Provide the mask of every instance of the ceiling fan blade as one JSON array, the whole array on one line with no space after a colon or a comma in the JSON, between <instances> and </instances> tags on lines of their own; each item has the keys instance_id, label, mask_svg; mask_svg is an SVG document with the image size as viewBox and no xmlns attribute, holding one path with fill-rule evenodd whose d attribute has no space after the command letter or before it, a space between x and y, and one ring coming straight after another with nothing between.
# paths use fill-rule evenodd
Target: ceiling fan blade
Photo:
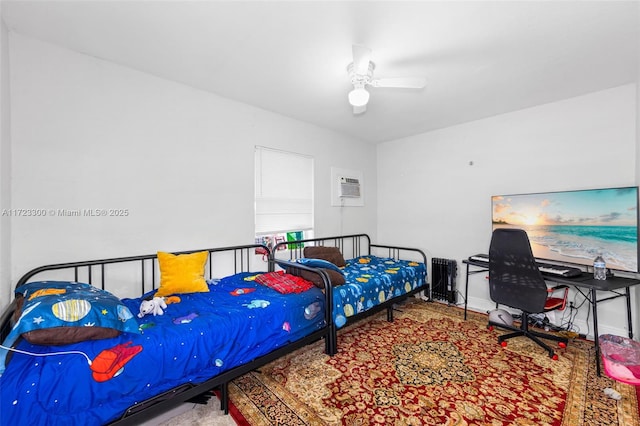
<instances>
[{"instance_id":1,"label":"ceiling fan blade","mask_svg":"<svg viewBox=\"0 0 640 426\"><path fill-rule=\"evenodd\" d=\"M352 45L353 59L353 65L355 73L361 75L366 75L368 71L372 50L364 46L358 45Z\"/></svg>"},{"instance_id":2,"label":"ceiling fan blade","mask_svg":"<svg viewBox=\"0 0 640 426\"><path fill-rule=\"evenodd\" d=\"M422 77L400 77L396 78L383 78L374 80L370 83L375 87L403 88L420 89L426 87L426 79Z\"/></svg>"},{"instance_id":3,"label":"ceiling fan blade","mask_svg":"<svg viewBox=\"0 0 640 426\"><path fill-rule=\"evenodd\" d=\"M356 115L364 113L366 110L366 105L362 105L364 106L355 106L353 107L353 111L354 115Z\"/></svg>"}]
</instances>

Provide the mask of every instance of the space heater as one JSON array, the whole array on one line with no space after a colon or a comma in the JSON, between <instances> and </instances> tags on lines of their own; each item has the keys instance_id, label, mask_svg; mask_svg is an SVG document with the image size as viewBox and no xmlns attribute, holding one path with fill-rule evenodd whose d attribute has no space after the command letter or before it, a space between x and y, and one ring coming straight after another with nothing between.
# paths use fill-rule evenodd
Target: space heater
<instances>
[{"instance_id":1,"label":"space heater","mask_svg":"<svg viewBox=\"0 0 640 426\"><path fill-rule=\"evenodd\" d=\"M457 304L456 278L457 272L457 260L440 258L432 258L431 276L432 280L432 299L444 301L453 304Z\"/></svg>"}]
</instances>

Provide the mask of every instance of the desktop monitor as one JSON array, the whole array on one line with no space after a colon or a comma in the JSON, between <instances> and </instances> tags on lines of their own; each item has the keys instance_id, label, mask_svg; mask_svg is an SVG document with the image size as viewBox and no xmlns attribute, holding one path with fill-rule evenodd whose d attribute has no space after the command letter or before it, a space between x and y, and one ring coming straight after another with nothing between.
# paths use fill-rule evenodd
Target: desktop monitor
<instances>
[{"instance_id":1,"label":"desktop monitor","mask_svg":"<svg viewBox=\"0 0 640 426\"><path fill-rule=\"evenodd\" d=\"M598 254L603 255L609 269L638 273L638 187L613 188L492 196L492 228L511 227L524 229L528 234L534 256L539 259L586 265L591 265Z\"/></svg>"}]
</instances>

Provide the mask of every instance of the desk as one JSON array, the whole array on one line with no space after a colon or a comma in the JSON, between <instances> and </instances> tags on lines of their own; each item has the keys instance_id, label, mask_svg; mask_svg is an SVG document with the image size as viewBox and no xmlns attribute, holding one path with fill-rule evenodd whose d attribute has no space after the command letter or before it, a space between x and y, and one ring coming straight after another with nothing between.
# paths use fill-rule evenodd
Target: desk
<instances>
[{"instance_id":1,"label":"desk","mask_svg":"<svg viewBox=\"0 0 640 426\"><path fill-rule=\"evenodd\" d=\"M607 280L594 280L592 274L586 272L577 277L569 278L553 275L543 274L545 280L549 281L573 286L591 304L593 317L594 341L596 357L596 365L598 377L600 374L600 354L598 325L597 306L599 302L615 299L621 297L626 297L626 302L628 325L628 332L629 338L633 338L632 325L630 291L630 287L640 284L640 279L615 276L608 277ZM469 276L479 273L488 273L488 263L468 259L470 260L462 260L466 267L466 275L464 303L464 317L465 321L467 317L467 301ZM610 293L608 296L600 299L597 298L597 291Z\"/></svg>"}]
</instances>

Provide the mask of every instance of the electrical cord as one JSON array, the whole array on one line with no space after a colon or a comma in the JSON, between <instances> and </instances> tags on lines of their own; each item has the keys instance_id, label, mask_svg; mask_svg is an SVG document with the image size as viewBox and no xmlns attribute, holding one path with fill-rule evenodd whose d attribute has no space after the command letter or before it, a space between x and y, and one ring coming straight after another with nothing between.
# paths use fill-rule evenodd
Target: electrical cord
<instances>
[{"instance_id":1,"label":"electrical cord","mask_svg":"<svg viewBox=\"0 0 640 426\"><path fill-rule=\"evenodd\" d=\"M89 365L93 364L91 360L86 353L79 351L66 351L47 353L35 353L4 346L0 344L0 348L10 351L28 355L41 357L57 355L78 354L83 355L86 359Z\"/></svg>"}]
</instances>

